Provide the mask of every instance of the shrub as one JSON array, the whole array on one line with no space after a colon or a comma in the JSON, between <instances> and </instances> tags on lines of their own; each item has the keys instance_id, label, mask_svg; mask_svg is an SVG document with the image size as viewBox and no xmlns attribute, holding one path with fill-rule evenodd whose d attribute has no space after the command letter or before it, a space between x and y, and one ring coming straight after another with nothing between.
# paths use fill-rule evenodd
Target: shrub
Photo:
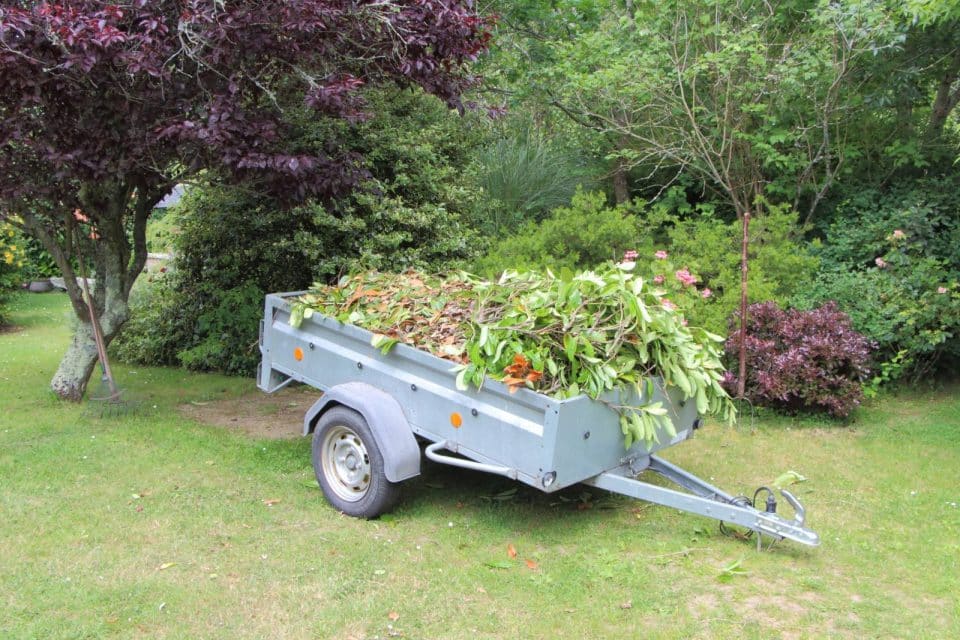
<instances>
[{"instance_id":1,"label":"shrub","mask_svg":"<svg viewBox=\"0 0 960 640\"><path fill-rule=\"evenodd\" d=\"M499 241L488 254L472 265L478 273L489 276L505 269L590 269L612 259L619 260L628 249L637 253L637 269L651 278L661 275L667 285L674 283L676 271L685 270L698 276L700 296L686 296L682 308L691 321L715 333L725 334L729 316L739 307L741 222L728 222L714 215L711 206L701 206L693 211L671 193L664 203L648 204L638 201L609 209L603 194L577 192L570 206L556 209L543 222L526 224L515 234ZM767 213L754 219L751 225L749 300L755 302L771 300L783 303L803 284L813 278L818 262L798 239L803 229L797 226L795 213L784 207L769 207ZM656 261L654 254L660 250L666 251L670 258ZM709 297L701 296L704 289L712 291Z\"/></svg>"},{"instance_id":2,"label":"shrub","mask_svg":"<svg viewBox=\"0 0 960 640\"><path fill-rule=\"evenodd\" d=\"M350 145L365 155L369 178L360 190L335 202L310 202L286 211L248 187L207 186L190 189L176 211L168 212L162 221L179 228L174 240L175 258L173 270L132 302L134 318L114 346L117 355L126 361L176 365L250 376L258 364L257 333L265 292L304 289L314 281L329 281L350 270L369 268L400 270L412 267L430 270L448 268L480 251L478 238L462 221L481 200L479 190L461 183L455 162L462 162L467 141L458 136L457 117L435 99L407 92L388 98L372 92L373 116L352 130L327 131L329 123L294 122L303 130L304 144L319 144L329 135L349 136Z\"/></svg>"},{"instance_id":3,"label":"shrub","mask_svg":"<svg viewBox=\"0 0 960 640\"><path fill-rule=\"evenodd\" d=\"M825 243L814 244L814 250L822 259L823 268L815 280L796 293L791 302L799 308L809 309L832 299L851 317L853 327L877 343L877 360L886 364L887 380L905 378L914 381L941 368L945 370L960 357L960 203L957 180L924 179L907 186L896 186L885 192L874 190L864 192L839 207L837 220L829 227Z\"/></svg>"},{"instance_id":4,"label":"shrub","mask_svg":"<svg viewBox=\"0 0 960 640\"><path fill-rule=\"evenodd\" d=\"M139 279L131 294L129 303L133 312L123 331L110 345L111 353L123 362L153 365L180 365L177 355L180 346L195 340L193 328L196 312L192 305L193 300L186 300L177 290L177 278L172 272L164 276L156 276L152 283L146 278Z\"/></svg>"},{"instance_id":5,"label":"shrub","mask_svg":"<svg viewBox=\"0 0 960 640\"><path fill-rule=\"evenodd\" d=\"M670 261L675 268L685 268L699 276L701 285L710 289L713 295L687 311L691 320L715 333L726 334L729 318L738 311L740 302L742 223L738 220L727 222L714 216L708 210L698 215L677 219L669 230L669 243L664 247L670 251ZM803 228L798 226L796 214L788 208L771 206L765 214L752 218L750 226L748 300L750 304L772 301L783 306L800 287L806 285L815 275L819 261L807 249L801 241Z\"/></svg>"},{"instance_id":6,"label":"shrub","mask_svg":"<svg viewBox=\"0 0 960 640\"><path fill-rule=\"evenodd\" d=\"M487 255L473 263L472 269L482 275L491 276L507 269L550 269L556 271L564 269L574 270L595 267L604 262L619 260L625 251L633 249L652 254L652 241L644 242L643 221L636 215L641 205L635 204L607 208L605 195L600 192L588 193L578 189L569 206L556 208L544 221L526 223L515 233L499 241Z\"/></svg>"},{"instance_id":7,"label":"shrub","mask_svg":"<svg viewBox=\"0 0 960 640\"><path fill-rule=\"evenodd\" d=\"M848 316L840 311L836 304L830 302L812 311L784 310L772 302L751 305L748 309L746 349L747 356L745 396L753 403L790 412L805 411L822 411L837 417L846 417L863 399L863 382L869 377L870 341L852 328ZM740 332L732 329L726 344L726 350L730 363L735 362L739 354ZM723 379L729 392L737 389L737 377L729 371Z\"/></svg>"},{"instance_id":8,"label":"shrub","mask_svg":"<svg viewBox=\"0 0 960 640\"><path fill-rule=\"evenodd\" d=\"M808 309L829 300L834 301L850 316L853 327L867 336L877 345L876 358L878 362L896 364L891 370L887 380L905 379L914 382L933 372L941 365L960 356L960 289L956 277L949 281L940 263L928 259L897 264L886 254L889 261L884 268L876 267L859 271L832 270L821 272L809 288L795 297L792 302L797 308Z\"/></svg>"},{"instance_id":9,"label":"shrub","mask_svg":"<svg viewBox=\"0 0 960 640\"><path fill-rule=\"evenodd\" d=\"M11 224L7 222L0 222L0 325L6 324L5 304L10 291L14 290L20 285L22 276L21 271L24 265L25 254L19 235Z\"/></svg>"}]
</instances>

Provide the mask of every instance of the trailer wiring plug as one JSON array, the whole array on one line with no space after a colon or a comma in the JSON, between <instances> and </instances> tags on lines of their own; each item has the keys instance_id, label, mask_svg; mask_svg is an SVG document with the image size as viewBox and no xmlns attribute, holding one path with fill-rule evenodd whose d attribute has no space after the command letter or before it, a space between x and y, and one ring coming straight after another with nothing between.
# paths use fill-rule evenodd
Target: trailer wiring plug
<instances>
[{"instance_id":1,"label":"trailer wiring plug","mask_svg":"<svg viewBox=\"0 0 960 640\"><path fill-rule=\"evenodd\" d=\"M773 490L765 486L761 486L754 493L752 505L755 509L760 510L757 506L757 498L760 493L765 491L767 494L764 511L767 513L775 514L777 509L777 502Z\"/></svg>"}]
</instances>

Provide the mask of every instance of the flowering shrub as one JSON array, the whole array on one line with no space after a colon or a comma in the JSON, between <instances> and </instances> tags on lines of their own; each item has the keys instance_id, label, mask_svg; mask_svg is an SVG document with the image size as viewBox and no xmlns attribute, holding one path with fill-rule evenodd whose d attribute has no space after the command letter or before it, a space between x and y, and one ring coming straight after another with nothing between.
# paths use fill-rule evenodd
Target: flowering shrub
<instances>
[{"instance_id":1,"label":"flowering shrub","mask_svg":"<svg viewBox=\"0 0 960 640\"><path fill-rule=\"evenodd\" d=\"M956 214L960 201L956 195L959 184L956 180L920 180L906 189L894 188L888 193L866 192L839 208L843 216L829 227L825 244L813 247L822 259L822 269L818 276L792 298L791 303L798 308L811 309L830 299L850 316L854 328L864 334L877 344L876 358L883 375L874 380L876 385L899 379L917 381L938 370L955 370L960 357L960 244L960 219Z\"/></svg>"},{"instance_id":2,"label":"flowering shrub","mask_svg":"<svg viewBox=\"0 0 960 640\"><path fill-rule=\"evenodd\" d=\"M20 272L23 266L24 254L22 245L19 241L19 236L12 225L7 222L0 222L0 324L5 323L4 305L8 292L16 288L20 283Z\"/></svg>"},{"instance_id":3,"label":"flowering shrub","mask_svg":"<svg viewBox=\"0 0 960 640\"><path fill-rule=\"evenodd\" d=\"M794 412L802 410L825 411L836 417L846 417L863 399L863 383L868 379L871 342L852 328L849 318L832 302L810 311L782 310L773 302L753 304L749 307L746 345L747 361L746 397L755 404ZM731 359L738 357L741 332L732 330L726 345L726 352ZM737 388L737 381L733 372L727 372L723 383L729 391Z\"/></svg>"},{"instance_id":4,"label":"flowering shrub","mask_svg":"<svg viewBox=\"0 0 960 640\"><path fill-rule=\"evenodd\" d=\"M666 226L668 244L658 246L664 256L652 264L655 274L664 276L664 284L690 280L685 276L692 273L697 277L695 290L688 284L685 293L696 293L701 299L678 302L691 322L719 334L726 334L729 317L739 309L741 268L740 261L741 223L737 221L728 222L704 212L694 216L673 218L672 224ZM802 236L803 228L798 226L796 214L787 208L770 206L765 214L751 220L748 302L775 301L783 305L796 290L814 277L818 262L795 238Z\"/></svg>"}]
</instances>

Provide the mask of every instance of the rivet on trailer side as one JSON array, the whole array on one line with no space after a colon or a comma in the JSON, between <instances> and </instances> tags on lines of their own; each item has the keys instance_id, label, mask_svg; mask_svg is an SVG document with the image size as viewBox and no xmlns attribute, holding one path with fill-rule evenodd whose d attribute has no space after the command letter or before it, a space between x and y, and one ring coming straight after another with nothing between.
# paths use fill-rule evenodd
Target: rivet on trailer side
<instances>
[{"instance_id":1,"label":"rivet on trailer side","mask_svg":"<svg viewBox=\"0 0 960 640\"><path fill-rule=\"evenodd\" d=\"M684 403L678 391L656 383L649 398L632 390L613 391L604 399L620 406L660 400L669 408L677 436L661 431L652 447L640 442L625 451L618 418L606 405L582 395L560 401L524 388L512 393L504 384L488 379L481 389L457 390L450 362L401 343L385 354L371 345L372 333L315 312L297 327L290 326L290 299L300 292L270 294L266 298L259 343L262 356L257 385L268 394L296 381L324 392L304 417L304 435L312 435L312 461L320 487L330 504L350 516L373 518L391 509L399 498L400 483L420 473L421 450L417 438L430 442L422 453L434 462L506 476L549 493L580 483L744 527L761 535L817 547L820 537L805 526L805 510L797 498L784 489L779 492L795 513L791 520L779 515L771 489L761 510L749 498L733 496L657 456L657 452L688 439L701 422L693 402ZM645 470L653 471L678 486L679 491L636 479Z\"/></svg>"}]
</instances>

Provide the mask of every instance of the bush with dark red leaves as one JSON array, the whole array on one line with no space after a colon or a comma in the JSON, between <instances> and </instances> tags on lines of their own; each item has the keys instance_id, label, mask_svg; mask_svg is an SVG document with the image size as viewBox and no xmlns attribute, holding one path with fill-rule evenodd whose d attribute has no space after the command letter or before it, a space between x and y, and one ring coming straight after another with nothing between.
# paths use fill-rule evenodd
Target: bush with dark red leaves
<instances>
[{"instance_id":1,"label":"bush with dark red leaves","mask_svg":"<svg viewBox=\"0 0 960 640\"><path fill-rule=\"evenodd\" d=\"M867 379L872 344L866 337L852 329L849 317L840 311L835 303L829 302L818 308L808 311L780 309L773 301L751 305L748 309L748 320L746 344L747 364L745 397L755 404L793 413L803 411L826 412L836 417L847 417L863 398L862 383ZM732 330L725 348L732 362L738 357L741 332ZM737 387L737 377L729 371L724 378L724 386L733 393ZM733 320L739 326L739 318Z\"/></svg>"}]
</instances>

